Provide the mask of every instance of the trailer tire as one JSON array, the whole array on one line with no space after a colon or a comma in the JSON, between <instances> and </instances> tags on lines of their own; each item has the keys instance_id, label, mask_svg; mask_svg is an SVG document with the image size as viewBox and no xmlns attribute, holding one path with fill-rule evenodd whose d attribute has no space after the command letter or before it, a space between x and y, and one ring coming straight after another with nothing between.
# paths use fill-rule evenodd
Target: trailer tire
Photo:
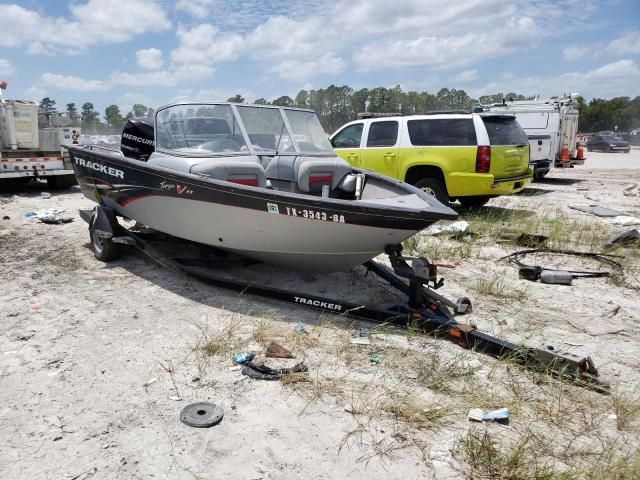
<instances>
[{"instance_id":1,"label":"trailer tire","mask_svg":"<svg viewBox=\"0 0 640 480\"><path fill-rule=\"evenodd\" d=\"M47 181L49 188L54 189L60 189L69 188L77 183L76 179L74 175L58 175L54 176L47 177Z\"/></svg>"},{"instance_id":2,"label":"trailer tire","mask_svg":"<svg viewBox=\"0 0 640 480\"><path fill-rule=\"evenodd\" d=\"M108 262L116 259L120 257L122 253L120 245L115 243L109 238L102 238L96 235L95 226L97 215L97 211L95 208L89 221L89 230L92 249L96 258L97 259L104 262Z\"/></svg>"}]
</instances>

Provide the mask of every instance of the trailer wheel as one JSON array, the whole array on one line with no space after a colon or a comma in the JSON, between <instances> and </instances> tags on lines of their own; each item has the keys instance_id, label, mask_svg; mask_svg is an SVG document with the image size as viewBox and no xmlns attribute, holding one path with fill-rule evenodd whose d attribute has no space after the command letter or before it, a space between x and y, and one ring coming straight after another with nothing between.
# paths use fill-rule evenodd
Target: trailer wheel
<instances>
[{"instance_id":1,"label":"trailer wheel","mask_svg":"<svg viewBox=\"0 0 640 480\"><path fill-rule=\"evenodd\" d=\"M59 189L68 188L72 186L78 184L74 175L57 175L53 176L47 177L47 183L50 189Z\"/></svg>"},{"instance_id":2,"label":"trailer wheel","mask_svg":"<svg viewBox=\"0 0 640 480\"><path fill-rule=\"evenodd\" d=\"M122 252L120 246L112 241L110 238L103 238L96 234L96 227L95 227L97 215L97 211L95 208L89 221L89 230L91 243L91 247L94 253L94 255L99 261L108 262L114 260L120 257Z\"/></svg>"},{"instance_id":3,"label":"trailer wheel","mask_svg":"<svg viewBox=\"0 0 640 480\"><path fill-rule=\"evenodd\" d=\"M456 306L455 311L456 314L467 314L472 312L472 304L471 300L467 297L459 297L456 302Z\"/></svg>"}]
</instances>

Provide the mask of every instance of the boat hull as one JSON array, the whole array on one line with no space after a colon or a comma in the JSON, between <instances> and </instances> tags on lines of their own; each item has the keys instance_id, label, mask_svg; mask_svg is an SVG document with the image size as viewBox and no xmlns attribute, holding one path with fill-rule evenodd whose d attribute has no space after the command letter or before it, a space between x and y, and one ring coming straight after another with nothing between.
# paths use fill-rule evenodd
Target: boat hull
<instances>
[{"instance_id":1,"label":"boat hull","mask_svg":"<svg viewBox=\"0 0 640 480\"><path fill-rule=\"evenodd\" d=\"M354 205L354 201L328 199L235 185L166 169L149 164L91 150L71 147L70 153L77 179L85 196L114 210L118 215L136 220L154 229L182 238L244 255L257 260L301 271L328 272L348 270L380 254L387 245L398 244L440 218L452 218L447 212L393 209L372 205Z\"/></svg>"}]
</instances>

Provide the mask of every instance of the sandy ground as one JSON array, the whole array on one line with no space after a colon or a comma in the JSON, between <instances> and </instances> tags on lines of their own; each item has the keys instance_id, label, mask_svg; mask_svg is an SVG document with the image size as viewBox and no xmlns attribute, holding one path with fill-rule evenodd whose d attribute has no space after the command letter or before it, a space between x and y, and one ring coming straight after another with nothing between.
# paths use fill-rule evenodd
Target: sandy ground
<instances>
[{"instance_id":1,"label":"sandy ground","mask_svg":"<svg viewBox=\"0 0 640 480\"><path fill-rule=\"evenodd\" d=\"M75 188L41 198L45 185L0 196L0 279L4 288L0 291L0 479L165 478L172 479L343 478L464 478L466 467L450 455L454 441L471 428L462 410L444 428L414 433L426 443L423 449L399 448L394 455L371 454L372 441L348 441L358 419L344 408L344 397L317 395L318 402L282 383L250 380L231 368L230 353L239 350L261 350L259 335L266 321L310 368L310 375L356 376L364 384L382 378L385 385L393 385L396 377L382 365L369 364L366 354L344 341L358 325L306 309L213 288L179 276L133 252L108 265L95 260L89 247L87 226L77 217L71 224L47 225L23 216L26 211L60 207L75 215L78 208L92 206ZM440 270L448 282L441 292L453 298L465 294L474 300L475 312L467 319L487 331L532 345L551 344L581 355L591 355L604 376L630 391L640 382L640 303L638 291L600 279L581 280L572 286L545 285L518 280L516 270L495 261L504 249L487 245L481 254L465 259L456 270ZM604 220L568 209L567 205L597 203L640 217L640 198L622 195L623 186L640 181L640 149L627 155L591 153L585 166L552 172L544 182L532 185L522 195L492 200L488 208L544 216L551 208L611 233L629 228L610 226ZM360 270L328 276L276 274L267 282L351 300L387 302L395 295ZM213 401L225 409L224 421L211 429L194 429L179 422L180 409L193 401ZM515 303L480 297L470 286L489 273L507 278L509 285L526 293L526 300ZM621 308L612 321L618 332L592 335L584 329L617 305ZM197 349L205 340L226 335L229 348L219 355L207 356ZM296 322L301 320L312 338L319 338L325 347L297 342L291 336ZM467 359L488 380L495 360L470 352ZM421 346L447 354L463 350L442 340L430 340ZM386 347L410 343L401 331L380 336ZM372 438L385 438L395 423L382 421ZM429 389L410 383L411 396L429 397ZM513 420L514 430L535 420L524 415ZM639 446L637 434L623 437L628 444ZM271 274L256 267L253 278ZM606 431L615 437L615 426Z\"/></svg>"}]
</instances>

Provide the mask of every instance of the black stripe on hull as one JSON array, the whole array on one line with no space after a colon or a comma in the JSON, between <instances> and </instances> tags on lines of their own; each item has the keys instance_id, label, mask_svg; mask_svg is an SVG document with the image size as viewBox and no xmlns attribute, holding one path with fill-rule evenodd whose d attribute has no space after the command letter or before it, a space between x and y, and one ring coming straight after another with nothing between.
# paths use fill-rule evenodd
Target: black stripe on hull
<instances>
[{"instance_id":1,"label":"black stripe on hull","mask_svg":"<svg viewBox=\"0 0 640 480\"><path fill-rule=\"evenodd\" d=\"M414 211L398 208L369 206L346 200L329 199L249 187L231 185L227 182L210 179L201 179L194 175L175 172L146 163L71 146L69 151L75 173L84 195L89 199L100 202L100 197L105 197L123 207L139 198L158 196L200 201L286 215L302 216L314 214L318 220L341 221L345 223L373 227L418 231L428 226L439 219L452 219L454 215L430 210ZM422 197L426 194L409 186L402 185L411 189L408 193L414 193ZM366 172L369 176L387 181L387 178Z\"/></svg>"}]
</instances>

